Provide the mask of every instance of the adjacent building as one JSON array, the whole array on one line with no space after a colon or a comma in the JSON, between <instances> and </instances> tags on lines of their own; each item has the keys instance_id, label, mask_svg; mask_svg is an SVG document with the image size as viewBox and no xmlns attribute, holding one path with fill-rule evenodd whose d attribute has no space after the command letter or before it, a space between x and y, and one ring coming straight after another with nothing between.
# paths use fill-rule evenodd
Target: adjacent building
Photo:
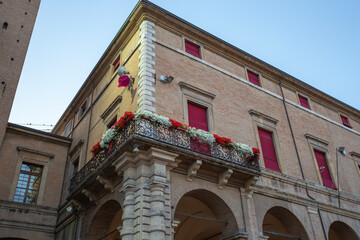
<instances>
[{"instance_id":1,"label":"adjacent building","mask_svg":"<svg viewBox=\"0 0 360 240\"><path fill-rule=\"evenodd\" d=\"M48 202L55 211L57 196L60 200L54 235L33 239L84 239L88 240L143 239L205 239L336 240L358 240L360 235L360 111L353 108L178 17L146 0L138 3L55 126L52 133L45 136L58 143L52 146L37 145L37 154L54 165L58 161L51 157L53 152L62 159L60 165L54 166L53 179L46 178L54 187L30 204L16 204L34 207L43 204L48 197L55 200ZM243 143L260 150L260 155L249 156L245 146L230 144L230 139L236 143ZM17 147L18 157L33 153L23 147ZM44 166L41 174L31 165L35 175L44 177ZM130 112L142 112L141 117L132 118ZM9 189L5 194L13 202L17 201L16 195L8 195ZM179 123L191 126L204 131L191 130ZM68 151L63 155L64 149L53 149L60 145ZM120 75L123 81L118 87ZM102 138L101 147L96 146ZM14 148L19 144L14 140ZM12 181L17 182L17 175Z\"/></svg>"}]
</instances>

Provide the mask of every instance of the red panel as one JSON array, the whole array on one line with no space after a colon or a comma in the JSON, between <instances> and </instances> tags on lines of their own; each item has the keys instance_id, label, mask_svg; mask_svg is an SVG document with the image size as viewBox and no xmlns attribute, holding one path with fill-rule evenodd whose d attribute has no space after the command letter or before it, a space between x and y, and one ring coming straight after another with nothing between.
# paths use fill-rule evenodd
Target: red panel
<instances>
[{"instance_id":1,"label":"red panel","mask_svg":"<svg viewBox=\"0 0 360 240\"><path fill-rule=\"evenodd\" d=\"M116 60L115 60L113 64L114 68L115 71L119 66L120 64L120 56L118 56Z\"/></svg>"},{"instance_id":2,"label":"red panel","mask_svg":"<svg viewBox=\"0 0 360 240\"><path fill-rule=\"evenodd\" d=\"M185 51L190 54L199 58L201 58L200 53L200 46L199 46L188 41L185 41Z\"/></svg>"},{"instance_id":3,"label":"red panel","mask_svg":"<svg viewBox=\"0 0 360 240\"><path fill-rule=\"evenodd\" d=\"M300 95L299 96L300 105L311 110L311 109L308 103L308 99L307 98Z\"/></svg>"},{"instance_id":4,"label":"red panel","mask_svg":"<svg viewBox=\"0 0 360 240\"><path fill-rule=\"evenodd\" d=\"M272 137L272 133L261 129L258 129L260 140L262 150L263 158L264 156L265 167L276 171L281 172L281 171L278 164L274 146Z\"/></svg>"},{"instance_id":5,"label":"red panel","mask_svg":"<svg viewBox=\"0 0 360 240\"><path fill-rule=\"evenodd\" d=\"M258 74L256 74L248 70L247 72L248 74L249 81L254 84L260 86L259 78Z\"/></svg>"},{"instance_id":6,"label":"red panel","mask_svg":"<svg viewBox=\"0 0 360 240\"><path fill-rule=\"evenodd\" d=\"M191 104L193 103L188 102L188 111L189 125L198 129L202 129L203 130L208 131L207 116L207 109L203 107L201 107L197 105Z\"/></svg>"},{"instance_id":7,"label":"red panel","mask_svg":"<svg viewBox=\"0 0 360 240\"><path fill-rule=\"evenodd\" d=\"M347 117L341 115L341 118L343 125L347 126L351 128L351 126L349 122Z\"/></svg>"},{"instance_id":8,"label":"red panel","mask_svg":"<svg viewBox=\"0 0 360 240\"><path fill-rule=\"evenodd\" d=\"M325 154L316 150L314 150L315 155L321 175L323 183L324 186L336 189L336 187L332 180L326 161Z\"/></svg>"}]
</instances>

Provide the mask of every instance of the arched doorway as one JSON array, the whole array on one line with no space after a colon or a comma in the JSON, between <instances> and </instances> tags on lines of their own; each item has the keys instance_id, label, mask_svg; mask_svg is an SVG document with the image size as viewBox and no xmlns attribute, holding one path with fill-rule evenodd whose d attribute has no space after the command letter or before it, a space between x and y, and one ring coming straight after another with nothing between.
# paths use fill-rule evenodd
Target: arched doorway
<instances>
[{"instance_id":1,"label":"arched doorway","mask_svg":"<svg viewBox=\"0 0 360 240\"><path fill-rule=\"evenodd\" d=\"M348 225L344 223L339 221L336 221L332 223L329 229L329 240L359 240L359 238L352 228L348 226Z\"/></svg>"},{"instance_id":2,"label":"arched doorway","mask_svg":"<svg viewBox=\"0 0 360 240\"><path fill-rule=\"evenodd\" d=\"M209 191L201 189L202 190L194 190L184 195L180 200L177 205L174 218L180 221L175 230L174 240L216 240L226 236L230 236L238 230L236 220L231 210L223 200L215 194Z\"/></svg>"},{"instance_id":3,"label":"arched doorway","mask_svg":"<svg viewBox=\"0 0 360 240\"><path fill-rule=\"evenodd\" d=\"M89 240L121 240L120 234L116 227L122 225L122 210L120 204L114 200L110 200L103 204L96 214L91 223L89 234Z\"/></svg>"},{"instance_id":4,"label":"arched doorway","mask_svg":"<svg viewBox=\"0 0 360 240\"><path fill-rule=\"evenodd\" d=\"M301 223L293 213L286 209L281 207L274 207L268 210L263 220L262 226L264 235L269 237L268 240L309 240L308 236L305 229Z\"/></svg>"}]
</instances>

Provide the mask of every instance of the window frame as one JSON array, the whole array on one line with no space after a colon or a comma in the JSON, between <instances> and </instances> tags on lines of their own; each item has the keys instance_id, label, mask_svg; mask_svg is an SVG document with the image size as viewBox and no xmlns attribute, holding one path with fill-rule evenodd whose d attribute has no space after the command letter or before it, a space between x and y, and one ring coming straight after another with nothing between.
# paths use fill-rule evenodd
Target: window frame
<instances>
[{"instance_id":1,"label":"window frame","mask_svg":"<svg viewBox=\"0 0 360 240\"><path fill-rule=\"evenodd\" d=\"M179 82L179 84L182 96L183 106L183 121L185 124L189 124L188 111L188 102L193 102L193 103L207 108L207 114L208 130L209 132L213 132L215 131L215 127L213 113L213 101L216 95L213 94L193 86L189 84L183 82Z\"/></svg>"},{"instance_id":2,"label":"window frame","mask_svg":"<svg viewBox=\"0 0 360 240\"><path fill-rule=\"evenodd\" d=\"M86 98L82 103L79 108L78 113L78 122L80 122L80 121L85 115L88 108L88 99ZM82 107L85 105L85 108Z\"/></svg>"},{"instance_id":3,"label":"window frame","mask_svg":"<svg viewBox=\"0 0 360 240\"><path fill-rule=\"evenodd\" d=\"M182 38L183 47L183 51L188 54L199 59L203 59L203 44L199 43L199 42L184 36ZM195 45L199 47L199 53L200 57L194 55L186 51L186 42L190 42L188 43Z\"/></svg>"},{"instance_id":4,"label":"window frame","mask_svg":"<svg viewBox=\"0 0 360 240\"><path fill-rule=\"evenodd\" d=\"M195 127L190 124L189 108L189 104L194 105L192 106L196 106L205 110L206 120L206 128L208 129L204 131L209 131L209 124L208 109L206 106L200 105L191 101L187 101L188 118L188 123L189 121L188 125L192 126L190 127ZM198 127L197 129L199 129Z\"/></svg>"},{"instance_id":5,"label":"window frame","mask_svg":"<svg viewBox=\"0 0 360 240\"><path fill-rule=\"evenodd\" d=\"M310 99L307 95L300 93L297 92L298 100L298 104L304 108L309 109L307 110L312 110L312 106L310 100ZM300 97L304 98L308 101L307 102L308 107L303 106L301 103Z\"/></svg>"},{"instance_id":6,"label":"window frame","mask_svg":"<svg viewBox=\"0 0 360 240\"><path fill-rule=\"evenodd\" d=\"M261 73L257 71L252 68L245 66L245 71L246 77L248 82L256 86L261 87L263 86L262 77ZM250 72L254 74L258 75L258 77L259 85L256 84L251 82L249 77L248 72Z\"/></svg>"},{"instance_id":7,"label":"window frame","mask_svg":"<svg viewBox=\"0 0 360 240\"><path fill-rule=\"evenodd\" d=\"M122 51L118 51L111 60L110 64L109 62L110 73L111 79L117 74L117 70L121 65L122 57L121 55ZM115 68L114 64L117 59L118 57L119 59L119 64L117 68Z\"/></svg>"},{"instance_id":8,"label":"window frame","mask_svg":"<svg viewBox=\"0 0 360 240\"><path fill-rule=\"evenodd\" d=\"M314 167L318 177L319 182L324 188L336 190L334 191L340 190L338 185L337 182L337 178L335 173L335 168L332 163L331 159L332 159L328 149L329 143L328 141L322 139L307 133L304 135L308 143L310 150L311 156L313 160ZM329 187L328 187L324 185L319 167L315 154L315 150L319 152L320 152L324 153L325 159L329 172L330 175L334 185L335 185L336 189Z\"/></svg>"},{"instance_id":9,"label":"window frame","mask_svg":"<svg viewBox=\"0 0 360 240\"><path fill-rule=\"evenodd\" d=\"M22 161L21 168L20 166L19 178L18 178L16 187L13 201L17 203L30 204L34 205L35 204L37 203L38 198L41 184L43 169L43 165L41 165L30 163L26 161ZM32 176L36 176L39 177L39 185L37 191L36 198L34 202L26 202L27 196L27 194L30 190L29 186L30 184L30 180ZM34 173L22 170L22 166L25 164L26 164L38 167L40 168L40 173ZM24 174L29 176L29 177L26 184L26 188L20 188L19 185L19 181L21 181L20 176L21 178L21 174ZM25 189L25 193L23 197L22 201L17 201L15 200L18 195L16 194L18 189Z\"/></svg>"},{"instance_id":10,"label":"window frame","mask_svg":"<svg viewBox=\"0 0 360 240\"><path fill-rule=\"evenodd\" d=\"M13 202L18 181L21 169L22 163L25 162L33 164L42 166L43 167L39 190L36 203L31 205L41 205L43 201L47 179L49 165L51 161L56 155L38 150L31 149L24 147L18 146L17 149L19 153L18 156L14 176L12 182L9 196L8 200ZM28 204L26 203L18 203L21 204Z\"/></svg>"},{"instance_id":11,"label":"window frame","mask_svg":"<svg viewBox=\"0 0 360 240\"><path fill-rule=\"evenodd\" d=\"M356 167L357 171L359 175L360 178L360 153L352 152L350 152L350 154L353 160Z\"/></svg>"},{"instance_id":12,"label":"window frame","mask_svg":"<svg viewBox=\"0 0 360 240\"><path fill-rule=\"evenodd\" d=\"M280 170L280 172L270 169L266 168L264 159L263 154L260 154L260 163L263 168L275 173L282 174L286 174L286 169L283 160L278 133L277 130L277 126L278 120L272 117L257 111L253 109L249 109L249 114L251 115L257 146L260 149L262 149L261 146L260 138L258 129L262 129L264 130L272 133L272 138L276 156L278 165Z\"/></svg>"},{"instance_id":13,"label":"window frame","mask_svg":"<svg viewBox=\"0 0 360 240\"><path fill-rule=\"evenodd\" d=\"M282 173L281 172L280 164L279 163L277 154L276 149L274 142L274 135L272 131L269 131L264 129L260 127L258 127L257 131L259 135L259 144L261 151L264 162L264 164L265 168L274 171ZM272 146L274 150L276 163L277 163L277 168L278 166L279 170L280 171L266 167L266 163L267 161L265 160L263 148L261 140L260 131L258 130L269 133L271 137L271 140Z\"/></svg>"},{"instance_id":14,"label":"window frame","mask_svg":"<svg viewBox=\"0 0 360 240\"><path fill-rule=\"evenodd\" d=\"M68 137L72 131L72 120L71 118L65 126L64 132L64 136L67 137ZM69 129L68 133L66 132L68 127L69 127Z\"/></svg>"},{"instance_id":15,"label":"window frame","mask_svg":"<svg viewBox=\"0 0 360 240\"><path fill-rule=\"evenodd\" d=\"M340 113L339 114L342 125L351 129L352 129L352 125L351 124L350 119L347 115ZM347 121L347 125L346 123L344 123L343 119L344 117Z\"/></svg>"}]
</instances>

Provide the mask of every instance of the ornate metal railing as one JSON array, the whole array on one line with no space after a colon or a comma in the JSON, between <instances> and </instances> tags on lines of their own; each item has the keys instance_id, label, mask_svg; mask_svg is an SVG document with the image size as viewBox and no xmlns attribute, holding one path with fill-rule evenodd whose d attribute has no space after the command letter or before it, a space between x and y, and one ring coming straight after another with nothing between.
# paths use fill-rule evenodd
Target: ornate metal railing
<instances>
[{"instance_id":1,"label":"ornate metal railing","mask_svg":"<svg viewBox=\"0 0 360 240\"><path fill-rule=\"evenodd\" d=\"M259 162L257 156L247 159L238 151L235 148L216 143L208 144L200 142L195 138L190 137L188 133L180 129L170 128L163 125L151 123L150 121L143 119L139 120L132 120L125 129L122 130L114 139L110 144L109 149L105 150L102 150L87 163L71 180L70 191L74 190L78 186L102 166L105 161L120 148L124 146L130 139L138 136L153 141L158 141L168 145L189 151L198 153L230 163L251 169L256 171L260 171Z\"/></svg>"}]
</instances>

